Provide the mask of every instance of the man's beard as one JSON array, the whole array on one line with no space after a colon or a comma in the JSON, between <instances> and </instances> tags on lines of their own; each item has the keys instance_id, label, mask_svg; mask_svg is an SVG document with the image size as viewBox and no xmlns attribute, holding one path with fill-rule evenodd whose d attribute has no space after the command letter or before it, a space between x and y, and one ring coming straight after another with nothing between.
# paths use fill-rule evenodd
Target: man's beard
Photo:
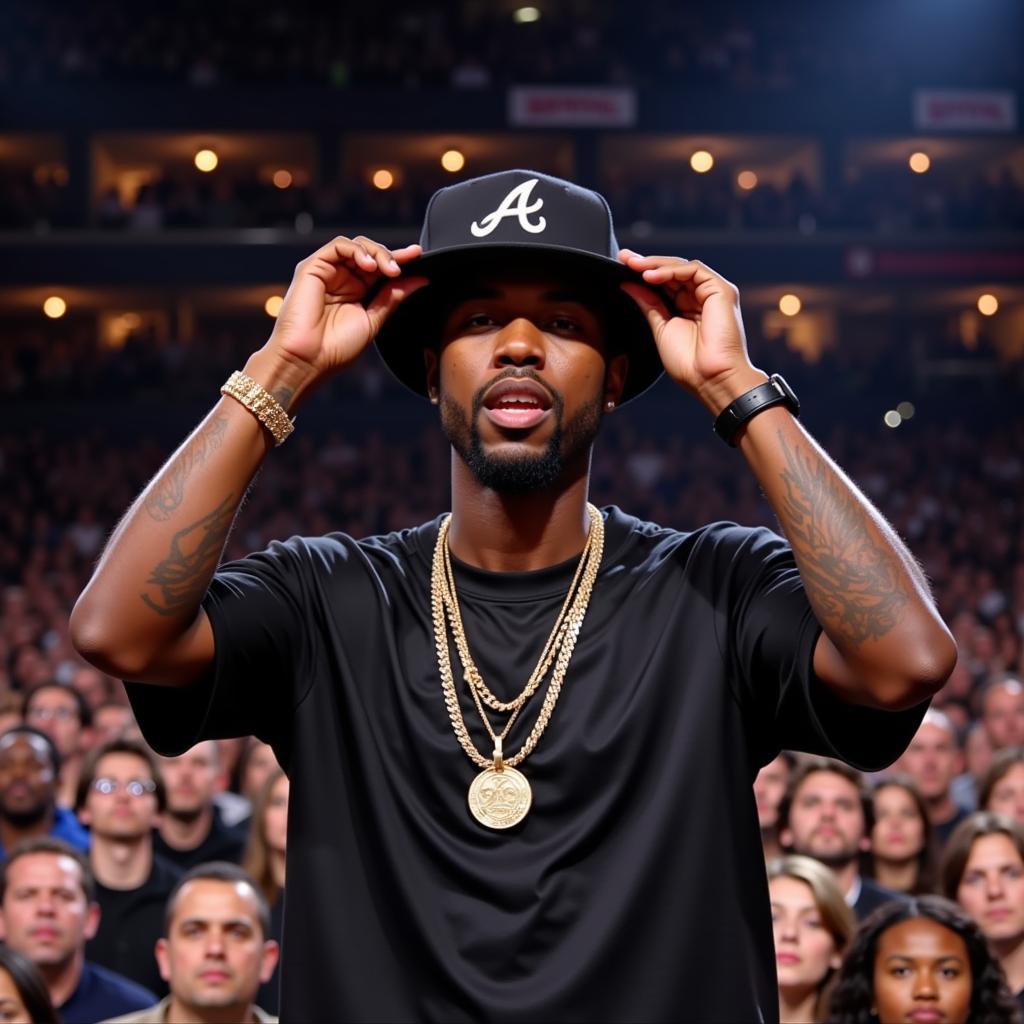
<instances>
[{"instance_id":1,"label":"man's beard","mask_svg":"<svg viewBox=\"0 0 1024 1024\"><path fill-rule=\"evenodd\" d=\"M462 408L446 394L442 394L440 403L441 425L446 438L474 475L484 487L502 494L523 495L548 490L562 478L566 465L571 464L590 449L599 431L602 420L602 397L600 393L591 401L584 404L568 423L563 423L564 403L558 394L550 391L555 426L544 450L540 453L520 452L506 457L485 452L479 431L478 422L485 392L495 382L491 381L474 396L471 417L468 421ZM531 374L509 374L505 376L537 378Z\"/></svg>"},{"instance_id":2,"label":"man's beard","mask_svg":"<svg viewBox=\"0 0 1024 1024\"><path fill-rule=\"evenodd\" d=\"M0 808L0 812L5 820L18 829L25 829L36 825L44 819L52 804L48 801L32 807L17 811L12 811L5 808Z\"/></svg>"},{"instance_id":3,"label":"man's beard","mask_svg":"<svg viewBox=\"0 0 1024 1024\"><path fill-rule=\"evenodd\" d=\"M842 868L859 859L860 855L859 847L855 845L835 848L830 850L823 851L812 849L811 844L800 844L794 843L793 848L790 852L809 857L818 861L833 870Z\"/></svg>"}]
</instances>

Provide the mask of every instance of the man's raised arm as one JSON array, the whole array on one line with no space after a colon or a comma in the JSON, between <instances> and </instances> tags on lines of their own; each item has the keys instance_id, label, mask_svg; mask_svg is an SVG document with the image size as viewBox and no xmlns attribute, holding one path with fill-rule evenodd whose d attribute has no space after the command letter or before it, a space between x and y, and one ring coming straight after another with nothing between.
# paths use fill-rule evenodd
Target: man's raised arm
<instances>
[{"instance_id":1,"label":"man's raised arm","mask_svg":"<svg viewBox=\"0 0 1024 1024\"><path fill-rule=\"evenodd\" d=\"M72 642L83 657L107 673L139 681L181 686L195 680L211 665L214 654L213 633L201 606L244 494L275 439L256 414L235 398L224 396L134 502L109 539L92 577L73 609L70 622ZM400 278L401 266L420 254L418 245L392 252L367 238L338 238L299 263L269 341L247 361L243 373L270 395L290 416L307 394L325 378L347 367L367 346L391 312L425 282L420 278ZM362 304L368 291L381 278L391 279L367 307Z\"/></svg>"}]
</instances>

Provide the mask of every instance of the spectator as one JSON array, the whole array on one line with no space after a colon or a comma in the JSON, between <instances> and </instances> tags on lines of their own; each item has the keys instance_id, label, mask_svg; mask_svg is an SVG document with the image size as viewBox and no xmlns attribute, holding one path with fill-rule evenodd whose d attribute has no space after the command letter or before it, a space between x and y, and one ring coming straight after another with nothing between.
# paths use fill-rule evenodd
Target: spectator
<instances>
[{"instance_id":1,"label":"spectator","mask_svg":"<svg viewBox=\"0 0 1024 1024\"><path fill-rule=\"evenodd\" d=\"M768 864L768 872L780 1000L779 1024L800 1024L811 1021L825 1021L823 995L856 928L856 921L832 873L818 861L792 854L772 861Z\"/></svg>"},{"instance_id":2,"label":"spectator","mask_svg":"<svg viewBox=\"0 0 1024 1024\"><path fill-rule=\"evenodd\" d=\"M77 808L81 820L91 828L92 842L89 859L96 882L96 900L102 912L97 932L91 937L85 951L92 961L123 975L162 996L167 991L152 951L162 933L165 904L181 873L178 868L153 853L153 831L165 806L165 789L156 756L141 740L124 738L111 741L96 749L86 761L79 786Z\"/></svg>"},{"instance_id":3,"label":"spectator","mask_svg":"<svg viewBox=\"0 0 1024 1024\"><path fill-rule=\"evenodd\" d=\"M871 835L871 876L881 885L895 892L907 894L920 894L932 892L934 888L935 853L934 836L924 800L911 779L906 776L891 776L877 784L873 794L875 823Z\"/></svg>"},{"instance_id":4,"label":"spectator","mask_svg":"<svg viewBox=\"0 0 1024 1024\"><path fill-rule=\"evenodd\" d=\"M779 807L779 836L782 849L819 860L833 871L848 903L860 921L881 904L898 896L860 873L861 857L870 850L870 837L875 822L871 793L859 771L841 762L821 757L809 757L796 769Z\"/></svg>"},{"instance_id":5,"label":"spectator","mask_svg":"<svg viewBox=\"0 0 1024 1024\"><path fill-rule=\"evenodd\" d=\"M0 1019L12 1022L28 1022L32 1024L62 1024L53 1006L43 975L33 962L22 954L6 945L0 944Z\"/></svg>"},{"instance_id":6,"label":"spectator","mask_svg":"<svg viewBox=\"0 0 1024 1024\"><path fill-rule=\"evenodd\" d=\"M94 884L87 862L81 853L60 840L45 837L27 841L14 848L0 871L0 920L5 944L28 957L42 972L53 1003L65 1024L92 1024L107 1017L151 1005L156 996L137 984L85 959L85 943L96 930L101 912L94 899Z\"/></svg>"},{"instance_id":7,"label":"spectator","mask_svg":"<svg viewBox=\"0 0 1024 1024\"><path fill-rule=\"evenodd\" d=\"M93 728L97 745L119 738L132 731L137 732L134 716L129 705L115 701L108 701L98 706L93 713Z\"/></svg>"},{"instance_id":8,"label":"spectator","mask_svg":"<svg viewBox=\"0 0 1024 1024\"><path fill-rule=\"evenodd\" d=\"M863 922L845 959L831 999L828 1020L834 1024L855 1024L876 1019L881 1022L934 1020L954 1024L985 1021L989 1024L1019 1024L1018 1012L1004 978L978 926L953 903L938 896L921 896L881 907Z\"/></svg>"},{"instance_id":9,"label":"spectator","mask_svg":"<svg viewBox=\"0 0 1024 1024\"><path fill-rule=\"evenodd\" d=\"M966 817L968 812L956 803L951 792L952 781L963 771L963 757L959 749L955 729L947 716L941 711L929 709L908 748L898 762L899 769L909 776L925 801L929 820L941 847L958 823Z\"/></svg>"},{"instance_id":10,"label":"spectator","mask_svg":"<svg viewBox=\"0 0 1024 1024\"><path fill-rule=\"evenodd\" d=\"M71 810L57 806L56 787L60 769L60 755L49 736L29 726L18 726L0 736L0 857L23 840L48 835L58 838L83 851L88 849L89 837Z\"/></svg>"},{"instance_id":11,"label":"spectator","mask_svg":"<svg viewBox=\"0 0 1024 1024\"><path fill-rule=\"evenodd\" d=\"M167 803L155 841L156 852L185 871L199 864L215 860L223 860L239 863L243 855L245 834L225 825L215 801L221 775L216 741L203 741L178 757L162 758L160 763L167 790Z\"/></svg>"},{"instance_id":12,"label":"spectator","mask_svg":"<svg viewBox=\"0 0 1024 1024\"><path fill-rule=\"evenodd\" d=\"M267 779L278 771L280 767L272 747L256 737L249 737L238 766L239 792L254 805L258 795L263 788Z\"/></svg>"},{"instance_id":13,"label":"spectator","mask_svg":"<svg viewBox=\"0 0 1024 1024\"><path fill-rule=\"evenodd\" d=\"M74 807L84 751L88 743L87 734L91 727L91 711L83 696L74 688L52 681L35 687L25 696L24 717L26 724L46 733L53 740L61 759L61 770L57 801L62 807Z\"/></svg>"},{"instance_id":14,"label":"spectator","mask_svg":"<svg viewBox=\"0 0 1024 1024\"><path fill-rule=\"evenodd\" d=\"M970 811L977 809L978 803L978 788L992 761L993 749L983 721L978 720L969 727L964 744L964 761L966 770L955 779L951 785L951 793L955 801L961 806Z\"/></svg>"},{"instance_id":15,"label":"spectator","mask_svg":"<svg viewBox=\"0 0 1024 1024\"><path fill-rule=\"evenodd\" d=\"M1003 676L988 685L982 693L981 702L981 718L993 752L1009 747L1024 745L1024 685L1013 676Z\"/></svg>"},{"instance_id":16,"label":"spectator","mask_svg":"<svg viewBox=\"0 0 1024 1024\"><path fill-rule=\"evenodd\" d=\"M960 825L951 836L941 867L942 888L946 896L957 901L980 927L998 959L1010 987L1020 1005L1024 1009L1024 830L1009 818L983 811L974 813Z\"/></svg>"},{"instance_id":17,"label":"spectator","mask_svg":"<svg viewBox=\"0 0 1024 1024\"><path fill-rule=\"evenodd\" d=\"M171 994L150 1009L120 1017L106 1024L170 1024L181 1021L215 1024L226 1021L253 1024L276 1020L254 1003L258 985L269 977L278 959L278 944L266 938L269 914L262 896L242 869L233 863L214 862L197 866L182 877L167 903L166 937L159 940L155 949L160 968Z\"/></svg>"},{"instance_id":18,"label":"spectator","mask_svg":"<svg viewBox=\"0 0 1024 1024\"><path fill-rule=\"evenodd\" d=\"M796 759L793 754L784 751L760 769L754 783L754 792L761 832L762 844L766 860L771 860L781 856L782 851L778 841L778 806L786 790L789 779L796 764Z\"/></svg>"},{"instance_id":19,"label":"spectator","mask_svg":"<svg viewBox=\"0 0 1024 1024\"><path fill-rule=\"evenodd\" d=\"M243 866L266 900L270 910L270 925L267 936L280 944L282 939L284 892L286 871L287 821L290 784L287 777L279 767L269 775L255 797L252 821ZM261 988L258 999L259 1004L270 1012L277 1014L279 1001L278 984L278 966L272 976Z\"/></svg>"},{"instance_id":20,"label":"spectator","mask_svg":"<svg viewBox=\"0 0 1024 1024\"><path fill-rule=\"evenodd\" d=\"M16 692L11 690L0 691L0 735L24 723L22 711L24 700L22 696Z\"/></svg>"},{"instance_id":21,"label":"spectator","mask_svg":"<svg viewBox=\"0 0 1024 1024\"><path fill-rule=\"evenodd\" d=\"M1024 826L1024 747L1009 747L997 752L980 786L979 797L980 809L1004 815L1014 820L1020 825Z\"/></svg>"}]
</instances>

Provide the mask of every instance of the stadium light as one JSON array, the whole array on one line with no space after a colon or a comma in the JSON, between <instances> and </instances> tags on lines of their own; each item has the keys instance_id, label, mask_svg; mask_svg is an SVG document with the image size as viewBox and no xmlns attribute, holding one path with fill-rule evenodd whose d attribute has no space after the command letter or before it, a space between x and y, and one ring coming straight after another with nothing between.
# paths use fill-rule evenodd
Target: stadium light
<instances>
[{"instance_id":1,"label":"stadium light","mask_svg":"<svg viewBox=\"0 0 1024 1024\"><path fill-rule=\"evenodd\" d=\"M519 24L523 24L537 22L541 17L541 12L538 7L528 6L524 6L516 9L513 13L513 20Z\"/></svg>"},{"instance_id":2,"label":"stadium light","mask_svg":"<svg viewBox=\"0 0 1024 1024\"><path fill-rule=\"evenodd\" d=\"M705 173L713 167L714 163L714 159L711 153L705 150L698 150L691 155L690 161L690 165L693 170L698 173Z\"/></svg>"},{"instance_id":3,"label":"stadium light","mask_svg":"<svg viewBox=\"0 0 1024 1024\"><path fill-rule=\"evenodd\" d=\"M287 169L280 169L275 171L272 177L273 184L279 189L283 190L289 188L293 182L293 176Z\"/></svg>"},{"instance_id":4,"label":"stadium light","mask_svg":"<svg viewBox=\"0 0 1024 1024\"><path fill-rule=\"evenodd\" d=\"M791 293L787 293L780 298L778 306L780 312L787 316L794 316L799 313L802 307L801 301L797 295Z\"/></svg>"},{"instance_id":5,"label":"stadium light","mask_svg":"<svg viewBox=\"0 0 1024 1024\"><path fill-rule=\"evenodd\" d=\"M213 171L218 165L219 159L216 153L211 149L201 149L194 155L194 163L197 169L205 173Z\"/></svg>"},{"instance_id":6,"label":"stadium light","mask_svg":"<svg viewBox=\"0 0 1024 1024\"><path fill-rule=\"evenodd\" d=\"M455 173L463 169L465 165L465 157L463 153L457 149L450 149L445 151L441 158L442 167L448 172Z\"/></svg>"},{"instance_id":7,"label":"stadium light","mask_svg":"<svg viewBox=\"0 0 1024 1024\"><path fill-rule=\"evenodd\" d=\"M977 308L982 315L991 316L998 312L999 304L998 300L992 293L985 293L980 296L977 301Z\"/></svg>"},{"instance_id":8,"label":"stadium light","mask_svg":"<svg viewBox=\"0 0 1024 1024\"><path fill-rule=\"evenodd\" d=\"M930 169L931 163L930 157L924 152L919 151L912 154L909 158L908 162L911 170L919 174L925 173Z\"/></svg>"},{"instance_id":9,"label":"stadium light","mask_svg":"<svg viewBox=\"0 0 1024 1024\"><path fill-rule=\"evenodd\" d=\"M889 410L884 414L883 421L887 427L894 429L901 425L903 418L897 410Z\"/></svg>"},{"instance_id":10,"label":"stadium light","mask_svg":"<svg viewBox=\"0 0 1024 1024\"><path fill-rule=\"evenodd\" d=\"M754 189L758 183L758 178L755 172L749 170L745 170L740 172L737 178L737 183L740 188L748 191Z\"/></svg>"},{"instance_id":11,"label":"stadium light","mask_svg":"<svg viewBox=\"0 0 1024 1024\"><path fill-rule=\"evenodd\" d=\"M51 296L46 298L43 304L43 311L46 316L52 319L59 319L65 314L67 307L65 300L58 296Z\"/></svg>"},{"instance_id":12,"label":"stadium light","mask_svg":"<svg viewBox=\"0 0 1024 1024\"><path fill-rule=\"evenodd\" d=\"M897 405L896 410L903 420L909 420L914 416L916 409L912 402L908 401L902 401Z\"/></svg>"},{"instance_id":13,"label":"stadium light","mask_svg":"<svg viewBox=\"0 0 1024 1024\"><path fill-rule=\"evenodd\" d=\"M372 182L375 188L379 190L386 190L392 187L394 183L394 175L387 169L382 168L375 171L372 177Z\"/></svg>"},{"instance_id":14,"label":"stadium light","mask_svg":"<svg viewBox=\"0 0 1024 1024\"><path fill-rule=\"evenodd\" d=\"M277 317L283 304L283 296L279 295L272 295L265 300L264 309L268 316L275 318Z\"/></svg>"}]
</instances>

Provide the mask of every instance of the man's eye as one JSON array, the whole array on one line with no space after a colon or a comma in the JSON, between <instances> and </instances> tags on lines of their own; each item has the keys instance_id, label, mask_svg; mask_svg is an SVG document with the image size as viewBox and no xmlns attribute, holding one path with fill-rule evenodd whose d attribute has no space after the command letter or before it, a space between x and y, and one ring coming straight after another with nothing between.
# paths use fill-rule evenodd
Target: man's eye
<instances>
[{"instance_id":1,"label":"man's eye","mask_svg":"<svg viewBox=\"0 0 1024 1024\"><path fill-rule=\"evenodd\" d=\"M486 327L491 325L495 322L490 315L483 313L478 313L467 318L465 322L465 327Z\"/></svg>"},{"instance_id":2,"label":"man's eye","mask_svg":"<svg viewBox=\"0 0 1024 1024\"><path fill-rule=\"evenodd\" d=\"M960 976L960 969L953 967L944 967L941 972L943 977L949 979L954 979Z\"/></svg>"},{"instance_id":3,"label":"man's eye","mask_svg":"<svg viewBox=\"0 0 1024 1024\"><path fill-rule=\"evenodd\" d=\"M578 333L582 328L578 321L566 316L559 316L553 318L550 322L553 329L559 332L566 333Z\"/></svg>"},{"instance_id":4,"label":"man's eye","mask_svg":"<svg viewBox=\"0 0 1024 1024\"><path fill-rule=\"evenodd\" d=\"M891 969L890 973L893 977L902 978L907 976L910 972L908 967L904 966L896 966Z\"/></svg>"}]
</instances>

